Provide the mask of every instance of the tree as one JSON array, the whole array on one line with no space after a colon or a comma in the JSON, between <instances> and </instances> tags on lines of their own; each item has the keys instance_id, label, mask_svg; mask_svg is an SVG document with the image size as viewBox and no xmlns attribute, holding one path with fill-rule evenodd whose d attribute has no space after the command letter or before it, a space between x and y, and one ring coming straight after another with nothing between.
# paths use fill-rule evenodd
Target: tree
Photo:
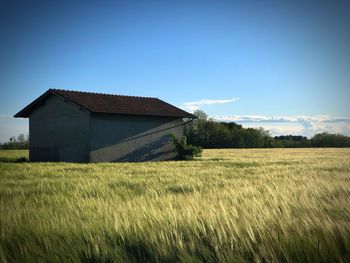
<instances>
[{"instance_id":1,"label":"tree","mask_svg":"<svg viewBox=\"0 0 350 263\"><path fill-rule=\"evenodd\" d=\"M27 139L23 134L20 134L17 138L17 140L15 136L13 136L11 137L8 142L6 142L2 144L0 144L0 149L5 149L3 150L12 149L28 149L29 147L29 140L27 135Z\"/></svg>"},{"instance_id":2,"label":"tree","mask_svg":"<svg viewBox=\"0 0 350 263\"><path fill-rule=\"evenodd\" d=\"M17 139L18 142L20 143L24 143L25 142L25 138L24 134L20 134Z\"/></svg>"},{"instance_id":3,"label":"tree","mask_svg":"<svg viewBox=\"0 0 350 263\"><path fill-rule=\"evenodd\" d=\"M350 137L339 134L320 133L315 135L311 138L311 145L314 147L350 147Z\"/></svg>"},{"instance_id":4,"label":"tree","mask_svg":"<svg viewBox=\"0 0 350 263\"><path fill-rule=\"evenodd\" d=\"M200 110L198 110L194 113L199 117L185 127L185 135L187 138L188 143L206 148L240 148L283 147L350 147L350 137L337 134L330 134L326 133L316 134L313 138L309 139L303 136L287 135L277 136L273 138L268 131L262 128L244 128L240 125L233 122L218 122L208 117L206 113Z\"/></svg>"},{"instance_id":5,"label":"tree","mask_svg":"<svg viewBox=\"0 0 350 263\"><path fill-rule=\"evenodd\" d=\"M208 118L208 116L204 111L200 110L195 110L193 114L198 117L199 120L207 120Z\"/></svg>"},{"instance_id":6,"label":"tree","mask_svg":"<svg viewBox=\"0 0 350 263\"><path fill-rule=\"evenodd\" d=\"M187 140L185 136L184 136L179 140L173 135L172 134L172 139L175 146L178 152L177 157L178 160L193 160L195 156L196 157L197 157L201 156L202 150L202 148L200 147L187 144Z\"/></svg>"}]
</instances>

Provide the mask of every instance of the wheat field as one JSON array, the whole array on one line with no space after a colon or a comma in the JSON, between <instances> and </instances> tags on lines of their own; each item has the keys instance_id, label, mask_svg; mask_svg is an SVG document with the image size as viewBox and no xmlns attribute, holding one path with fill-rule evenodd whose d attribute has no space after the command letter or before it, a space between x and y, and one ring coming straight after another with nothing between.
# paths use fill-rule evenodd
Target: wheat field
<instances>
[{"instance_id":1,"label":"wheat field","mask_svg":"<svg viewBox=\"0 0 350 263\"><path fill-rule=\"evenodd\" d=\"M144 163L111 163L89 164L12 162L18 158L29 156L26 151L0 151L0 262L350 262L350 149L328 149L245 149L205 150L202 157L193 161L152 162Z\"/></svg>"}]
</instances>

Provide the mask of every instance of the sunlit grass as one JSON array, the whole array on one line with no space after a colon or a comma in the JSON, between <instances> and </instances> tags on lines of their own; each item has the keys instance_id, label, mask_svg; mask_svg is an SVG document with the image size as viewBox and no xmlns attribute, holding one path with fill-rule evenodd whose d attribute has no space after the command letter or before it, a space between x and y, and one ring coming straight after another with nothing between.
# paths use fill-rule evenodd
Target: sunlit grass
<instances>
[{"instance_id":1,"label":"sunlit grass","mask_svg":"<svg viewBox=\"0 0 350 263\"><path fill-rule=\"evenodd\" d=\"M15 162L20 160L24 160L24 159L28 160L29 156L29 154L28 150L0 150L0 162Z\"/></svg>"},{"instance_id":2,"label":"sunlit grass","mask_svg":"<svg viewBox=\"0 0 350 263\"><path fill-rule=\"evenodd\" d=\"M195 261L216 262L335 262L348 262L350 257L350 149L256 149L238 150L206 150L200 159L187 162L119 163L83 164L55 163L0 163L0 227L1 231L0 250L0 262L61 262L69 261L102 262L145 261L154 262ZM0 157L7 154L0 151Z\"/></svg>"}]
</instances>

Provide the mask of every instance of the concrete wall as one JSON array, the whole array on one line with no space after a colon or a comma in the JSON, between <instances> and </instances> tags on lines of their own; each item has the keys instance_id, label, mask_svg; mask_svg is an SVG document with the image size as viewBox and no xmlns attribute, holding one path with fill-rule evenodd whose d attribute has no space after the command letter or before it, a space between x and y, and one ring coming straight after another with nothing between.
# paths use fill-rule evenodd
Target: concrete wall
<instances>
[{"instance_id":1,"label":"concrete wall","mask_svg":"<svg viewBox=\"0 0 350 263\"><path fill-rule=\"evenodd\" d=\"M182 119L159 117L123 116L104 114L91 114L90 127L90 162L113 161L131 161L129 162L165 160L172 159L176 156L176 152L172 142L171 142L169 134L173 133L178 136L182 136L183 132L183 123Z\"/></svg>"},{"instance_id":2,"label":"concrete wall","mask_svg":"<svg viewBox=\"0 0 350 263\"><path fill-rule=\"evenodd\" d=\"M52 95L44 103L44 104L34 109L29 119L30 153L30 161L56 161L79 162L89 162L89 119L90 113L76 105L69 102L58 96Z\"/></svg>"}]
</instances>

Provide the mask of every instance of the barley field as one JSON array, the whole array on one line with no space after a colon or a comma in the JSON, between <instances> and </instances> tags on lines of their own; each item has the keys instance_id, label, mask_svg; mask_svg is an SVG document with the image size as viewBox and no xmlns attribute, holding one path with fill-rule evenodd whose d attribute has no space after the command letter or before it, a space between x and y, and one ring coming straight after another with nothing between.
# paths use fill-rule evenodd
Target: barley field
<instances>
[{"instance_id":1,"label":"barley field","mask_svg":"<svg viewBox=\"0 0 350 263\"><path fill-rule=\"evenodd\" d=\"M0 162L17 162L21 161L25 159L28 160L29 158L29 154L28 150L0 150ZM1 169L0 171L1 173Z\"/></svg>"},{"instance_id":2,"label":"barley field","mask_svg":"<svg viewBox=\"0 0 350 263\"><path fill-rule=\"evenodd\" d=\"M89 164L15 162L20 158L29 156L26 151L0 151L0 262L350 262L350 149L329 149L247 149L205 150L202 157L193 161L154 162L144 163L111 163Z\"/></svg>"}]
</instances>

